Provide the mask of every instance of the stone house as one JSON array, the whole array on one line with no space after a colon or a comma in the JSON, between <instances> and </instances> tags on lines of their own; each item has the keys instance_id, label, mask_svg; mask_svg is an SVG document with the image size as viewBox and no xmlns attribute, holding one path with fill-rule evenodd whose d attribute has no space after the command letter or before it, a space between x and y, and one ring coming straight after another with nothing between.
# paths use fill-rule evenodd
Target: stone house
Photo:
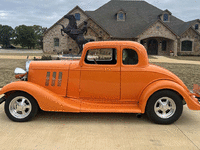
<instances>
[{"instance_id":1,"label":"stone house","mask_svg":"<svg viewBox=\"0 0 200 150\"><path fill-rule=\"evenodd\" d=\"M93 41L118 40L125 40L141 42L147 50L148 54L153 55L169 55L173 51L174 55L200 55L200 20L198 19L187 22L185 22L173 16L171 12L167 9L163 11L156 7L144 1L126 0L112 0L97 9L93 11L84 11L78 6L72 9L68 14L73 14L76 18L78 27L82 28L83 24L83 20L88 22L88 31L86 35L84 35L86 39ZM61 52L67 53L71 49L73 53L78 53L78 47L76 43L67 35L63 36L61 34L61 26L56 24L56 23L60 23L67 27L69 21L63 17L59 20L53 25L46 31L43 38L44 45L44 51L47 53L53 53L54 50Z\"/></svg>"}]
</instances>

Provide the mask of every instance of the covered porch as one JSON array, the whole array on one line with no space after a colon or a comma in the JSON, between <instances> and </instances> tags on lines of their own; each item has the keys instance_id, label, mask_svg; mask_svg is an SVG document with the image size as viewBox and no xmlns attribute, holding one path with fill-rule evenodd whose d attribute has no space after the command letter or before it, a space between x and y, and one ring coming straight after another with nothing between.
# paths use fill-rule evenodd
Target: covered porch
<instances>
[{"instance_id":1,"label":"covered porch","mask_svg":"<svg viewBox=\"0 0 200 150\"><path fill-rule=\"evenodd\" d=\"M148 37L150 38L143 39L139 41L137 42L139 42L146 48L148 55L159 55L170 56L170 53L173 53L174 56L177 56L177 42L174 40L162 37Z\"/></svg>"},{"instance_id":2,"label":"covered porch","mask_svg":"<svg viewBox=\"0 0 200 150\"><path fill-rule=\"evenodd\" d=\"M143 39L139 41L137 42L139 42L146 48L148 55L157 55L170 56L170 53L173 53L173 56L177 56L177 41L175 40L170 39L162 37L148 37L150 38Z\"/></svg>"}]
</instances>

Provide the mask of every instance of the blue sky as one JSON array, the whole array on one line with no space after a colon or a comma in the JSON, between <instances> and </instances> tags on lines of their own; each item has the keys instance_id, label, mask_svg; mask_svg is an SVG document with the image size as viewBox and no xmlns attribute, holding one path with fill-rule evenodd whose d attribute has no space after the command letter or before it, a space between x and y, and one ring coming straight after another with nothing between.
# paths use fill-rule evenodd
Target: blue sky
<instances>
[{"instance_id":1,"label":"blue sky","mask_svg":"<svg viewBox=\"0 0 200 150\"><path fill-rule=\"evenodd\" d=\"M25 24L26 25L40 25L44 27L48 27L48 28L77 5L81 7L84 10L94 10L101 6L110 0L53 0L1 0L0 7L0 24L12 26L13 28L19 25ZM192 20L196 19L200 19L200 0L147 0L145 1L163 10L167 9L172 12L172 15L186 22Z\"/></svg>"}]
</instances>

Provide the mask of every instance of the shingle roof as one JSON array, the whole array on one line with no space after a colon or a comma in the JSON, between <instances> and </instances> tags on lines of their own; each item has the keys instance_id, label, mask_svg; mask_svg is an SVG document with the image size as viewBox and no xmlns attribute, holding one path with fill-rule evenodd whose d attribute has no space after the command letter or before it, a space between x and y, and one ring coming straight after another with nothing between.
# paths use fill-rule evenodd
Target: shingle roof
<instances>
[{"instance_id":1,"label":"shingle roof","mask_svg":"<svg viewBox=\"0 0 200 150\"><path fill-rule=\"evenodd\" d=\"M193 25L198 21L197 19L195 20L191 20L193 21L186 22L179 26L178 30L177 28L178 35L181 35Z\"/></svg>"},{"instance_id":2,"label":"shingle roof","mask_svg":"<svg viewBox=\"0 0 200 150\"><path fill-rule=\"evenodd\" d=\"M94 11L85 11L85 13L89 16L105 29L112 37L125 38L135 38L140 34L150 25L158 20L158 16L163 13L163 10L159 9L156 7L144 1L124 0L112 0L107 3L96 10ZM190 25L189 21L185 23L185 22L171 15L170 20L170 22L164 22L172 31L178 35L181 35ZM126 14L126 20L124 21L117 21L115 13L119 11L120 10L124 10Z\"/></svg>"}]
</instances>

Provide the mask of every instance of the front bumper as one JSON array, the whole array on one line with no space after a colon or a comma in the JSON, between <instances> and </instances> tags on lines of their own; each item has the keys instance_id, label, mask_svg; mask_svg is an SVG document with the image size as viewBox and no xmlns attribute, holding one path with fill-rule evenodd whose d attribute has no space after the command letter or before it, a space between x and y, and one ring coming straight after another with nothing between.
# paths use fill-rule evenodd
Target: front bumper
<instances>
[{"instance_id":1,"label":"front bumper","mask_svg":"<svg viewBox=\"0 0 200 150\"><path fill-rule=\"evenodd\" d=\"M0 104L2 104L6 99L6 97L4 96L0 98Z\"/></svg>"}]
</instances>

